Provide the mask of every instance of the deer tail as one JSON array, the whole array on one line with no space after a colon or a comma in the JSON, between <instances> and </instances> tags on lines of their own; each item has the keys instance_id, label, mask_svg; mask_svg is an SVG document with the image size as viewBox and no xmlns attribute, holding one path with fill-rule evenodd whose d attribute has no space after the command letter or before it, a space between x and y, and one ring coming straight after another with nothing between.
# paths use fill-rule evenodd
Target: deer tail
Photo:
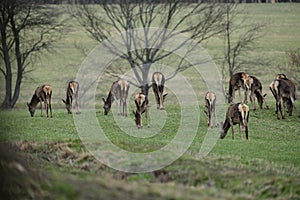
<instances>
[{"instance_id":1,"label":"deer tail","mask_svg":"<svg viewBox=\"0 0 300 200\"><path fill-rule=\"evenodd\" d=\"M47 85L45 85L43 89L43 90L46 95L46 96L50 96L52 94L52 90L51 86Z\"/></svg>"}]
</instances>

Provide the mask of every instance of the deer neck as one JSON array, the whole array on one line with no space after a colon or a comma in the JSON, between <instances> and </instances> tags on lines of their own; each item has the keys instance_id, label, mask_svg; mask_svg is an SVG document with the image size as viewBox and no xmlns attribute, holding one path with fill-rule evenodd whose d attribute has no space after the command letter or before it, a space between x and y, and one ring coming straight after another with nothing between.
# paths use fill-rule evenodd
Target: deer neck
<instances>
[{"instance_id":1,"label":"deer neck","mask_svg":"<svg viewBox=\"0 0 300 200\"><path fill-rule=\"evenodd\" d=\"M40 101L36 94L34 94L29 104L30 105L35 107Z\"/></svg>"}]
</instances>

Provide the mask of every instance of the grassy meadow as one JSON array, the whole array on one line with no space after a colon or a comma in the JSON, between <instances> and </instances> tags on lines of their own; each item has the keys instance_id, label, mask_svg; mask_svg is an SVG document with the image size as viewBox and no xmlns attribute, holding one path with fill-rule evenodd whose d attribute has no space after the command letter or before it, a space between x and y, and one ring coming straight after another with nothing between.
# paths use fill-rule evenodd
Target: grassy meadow
<instances>
[{"instance_id":1,"label":"grassy meadow","mask_svg":"<svg viewBox=\"0 0 300 200\"><path fill-rule=\"evenodd\" d=\"M245 5L250 21L267 23L266 35L257 42L256 49L249 57L261 56L269 61L269 66L249 66L244 69L247 73L255 75L261 79L270 109L251 111L249 125L249 141L239 138L238 127L235 127L235 140L231 140L231 131L224 140L219 140L206 157L199 159L198 154L208 129L204 113L203 96L207 88L191 68L183 73L197 92L197 99L199 103L199 122L195 137L188 149L181 157L162 169L145 173L128 173L112 169L95 158L82 142L74 123L74 116L68 115L61 100L65 95L67 81L74 79L79 68L85 57L96 45L76 22L68 22L68 32L55 45L52 53L46 53L36 61L33 71L24 78L21 94L15 109L0 111L0 150L1 196L7 199L170 199L300 199L300 128L300 118L295 114L283 120L277 120L274 113L275 103L267 87L278 71L277 65L286 65L286 51L300 47L300 26L299 22L300 4L257 4ZM95 115L106 136L114 145L127 151L138 153L153 152L163 147L173 140L180 127L181 114L179 105L170 98L165 100L166 111L156 111L153 97L150 97L151 108L150 112L152 127L149 129L137 130L133 121L134 105L130 96L129 109L130 115L125 119L115 114L103 115L102 102L101 98L106 96L113 78L105 77L98 82ZM25 105L30 99L35 88L44 83L53 85L53 118L41 117L38 109L34 117L30 117ZM213 58L222 55L222 41L218 38L214 38L202 44ZM123 121L129 122L123 127L135 134L151 134L151 129L159 133L145 138L141 138L126 134L118 124ZM299 99L295 104L300 113L300 104ZM192 116L190 120L191 124L197 119ZM1 83L1 97L4 90ZM82 110L82 115L89 110ZM132 86L131 90L138 90Z\"/></svg>"}]
</instances>

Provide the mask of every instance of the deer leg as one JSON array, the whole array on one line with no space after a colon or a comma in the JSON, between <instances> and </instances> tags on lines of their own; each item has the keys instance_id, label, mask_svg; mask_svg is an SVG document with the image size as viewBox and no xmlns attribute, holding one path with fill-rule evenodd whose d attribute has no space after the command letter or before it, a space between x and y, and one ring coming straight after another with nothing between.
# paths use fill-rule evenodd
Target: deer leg
<instances>
[{"instance_id":1,"label":"deer leg","mask_svg":"<svg viewBox=\"0 0 300 200\"><path fill-rule=\"evenodd\" d=\"M248 123L245 127L245 130L246 140L248 140Z\"/></svg>"},{"instance_id":2,"label":"deer leg","mask_svg":"<svg viewBox=\"0 0 300 200\"><path fill-rule=\"evenodd\" d=\"M163 101L164 101L163 92L162 90L160 93L159 91L160 105L160 110L164 110Z\"/></svg>"},{"instance_id":3,"label":"deer leg","mask_svg":"<svg viewBox=\"0 0 300 200\"><path fill-rule=\"evenodd\" d=\"M218 125L217 117L216 114L216 110L214 110L213 114L214 120L214 124L216 128Z\"/></svg>"},{"instance_id":4,"label":"deer leg","mask_svg":"<svg viewBox=\"0 0 300 200\"><path fill-rule=\"evenodd\" d=\"M142 114L141 113L137 113L139 114L138 129L143 128L142 121Z\"/></svg>"},{"instance_id":5,"label":"deer leg","mask_svg":"<svg viewBox=\"0 0 300 200\"><path fill-rule=\"evenodd\" d=\"M247 100L248 92L245 88L244 95L244 103L247 103ZM250 98L251 98L251 97L250 96Z\"/></svg>"},{"instance_id":6,"label":"deer leg","mask_svg":"<svg viewBox=\"0 0 300 200\"><path fill-rule=\"evenodd\" d=\"M253 107L254 112L256 110L256 106L255 101L254 93L251 92L250 99L251 103Z\"/></svg>"},{"instance_id":7,"label":"deer leg","mask_svg":"<svg viewBox=\"0 0 300 200\"><path fill-rule=\"evenodd\" d=\"M51 119L53 117L52 112L51 100L50 98L49 103L50 115Z\"/></svg>"},{"instance_id":8,"label":"deer leg","mask_svg":"<svg viewBox=\"0 0 300 200\"><path fill-rule=\"evenodd\" d=\"M41 117L43 117L42 111L43 109L42 100L40 100L40 105L41 113Z\"/></svg>"},{"instance_id":9,"label":"deer leg","mask_svg":"<svg viewBox=\"0 0 300 200\"><path fill-rule=\"evenodd\" d=\"M44 103L45 104L46 116L48 119L48 102L49 104L48 99L46 99Z\"/></svg>"},{"instance_id":10,"label":"deer leg","mask_svg":"<svg viewBox=\"0 0 300 200\"><path fill-rule=\"evenodd\" d=\"M125 96L123 99L123 110L124 116L127 116L127 102Z\"/></svg>"},{"instance_id":11,"label":"deer leg","mask_svg":"<svg viewBox=\"0 0 300 200\"><path fill-rule=\"evenodd\" d=\"M240 87L238 90L239 96L240 101L241 100L241 96Z\"/></svg>"},{"instance_id":12,"label":"deer leg","mask_svg":"<svg viewBox=\"0 0 300 200\"><path fill-rule=\"evenodd\" d=\"M234 140L234 128L232 120L230 118L230 123L229 121L232 131L232 140Z\"/></svg>"},{"instance_id":13,"label":"deer leg","mask_svg":"<svg viewBox=\"0 0 300 200\"><path fill-rule=\"evenodd\" d=\"M243 127L240 123L239 126L239 131L240 137L242 140L242 129Z\"/></svg>"},{"instance_id":14,"label":"deer leg","mask_svg":"<svg viewBox=\"0 0 300 200\"><path fill-rule=\"evenodd\" d=\"M208 127L211 127L211 114L209 110L208 117Z\"/></svg>"},{"instance_id":15,"label":"deer leg","mask_svg":"<svg viewBox=\"0 0 300 200\"><path fill-rule=\"evenodd\" d=\"M285 117L285 115L283 111L282 113L282 108L281 101L280 98L278 102L278 106L282 119L286 118ZM278 113L277 114L277 118L280 119Z\"/></svg>"},{"instance_id":16,"label":"deer leg","mask_svg":"<svg viewBox=\"0 0 300 200\"><path fill-rule=\"evenodd\" d=\"M292 97L290 97L292 105L292 109L295 109L296 114L300 117L300 116L297 109L296 108L295 103L295 99Z\"/></svg>"},{"instance_id":17,"label":"deer leg","mask_svg":"<svg viewBox=\"0 0 300 200\"><path fill-rule=\"evenodd\" d=\"M118 110L118 115L122 115L122 110L121 112L122 108L122 99L120 98Z\"/></svg>"},{"instance_id":18,"label":"deer leg","mask_svg":"<svg viewBox=\"0 0 300 200\"><path fill-rule=\"evenodd\" d=\"M159 90L159 95L158 93L159 97L159 109L162 110L163 110L162 98L162 94Z\"/></svg>"},{"instance_id":19,"label":"deer leg","mask_svg":"<svg viewBox=\"0 0 300 200\"><path fill-rule=\"evenodd\" d=\"M157 105L157 109L160 109L160 99L158 94L158 90L157 92L156 90L155 95Z\"/></svg>"},{"instance_id":20,"label":"deer leg","mask_svg":"<svg viewBox=\"0 0 300 200\"><path fill-rule=\"evenodd\" d=\"M212 129L213 126L212 121L212 111L209 111L209 125Z\"/></svg>"},{"instance_id":21,"label":"deer leg","mask_svg":"<svg viewBox=\"0 0 300 200\"><path fill-rule=\"evenodd\" d=\"M120 101L120 108L119 106L120 110L120 115L123 116L124 116L124 103L122 99Z\"/></svg>"},{"instance_id":22,"label":"deer leg","mask_svg":"<svg viewBox=\"0 0 300 200\"><path fill-rule=\"evenodd\" d=\"M281 105L279 101L277 101L276 104L276 109L277 119L279 120L280 119L279 115L279 111L278 113L279 109L281 113Z\"/></svg>"},{"instance_id":23,"label":"deer leg","mask_svg":"<svg viewBox=\"0 0 300 200\"><path fill-rule=\"evenodd\" d=\"M142 122L142 114L140 114L140 128L142 128L143 127Z\"/></svg>"},{"instance_id":24,"label":"deer leg","mask_svg":"<svg viewBox=\"0 0 300 200\"><path fill-rule=\"evenodd\" d=\"M283 102L282 104L280 100L279 109L283 120L284 118L285 120L285 115L284 108L285 108L283 104L282 106Z\"/></svg>"},{"instance_id":25,"label":"deer leg","mask_svg":"<svg viewBox=\"0 0 300 200\"><path fill-rule=\"evenodd\" d=\"M279 111L280 98L279 100L277 96L276 99L276 107L275 112L277 116L278 121L280 118L279 119L278 109Z\"/></svg>"},{"instance_id":26,"label":"deer leg","mask_svg":"<svg viewBox=\"0 0 300 200\"><path fill-rule=\"evenodd\" d=\"M264 95L260 92L263 98L263 103L265 103L266 109L269 109L270 106L268 104L265 97L267 94L264 94ZM262 106L261 109L263 108Z\"/></svg>"}]
</instances>

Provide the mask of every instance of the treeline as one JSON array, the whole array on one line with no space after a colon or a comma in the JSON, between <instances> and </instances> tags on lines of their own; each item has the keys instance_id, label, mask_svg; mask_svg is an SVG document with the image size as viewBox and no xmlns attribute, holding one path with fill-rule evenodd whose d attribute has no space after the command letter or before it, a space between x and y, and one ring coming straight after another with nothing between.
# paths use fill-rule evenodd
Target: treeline
<instances>
[{"instance_id":1,"label":"treeline","mask_svg":"<svg viewBox=\"0 0 300 200\"><path fill-rule=\"evenodd\" d=\"M117 3L121 1L119 0L35 0L35 3L40 4L89 4L108 3ZM300 2L300 0L204 0L208 2L213 1L217 1L221 3L227 3L231 2L242 3L271 3L290 2ZM148 0L149 3L165 3L168 1L164 0ZM202 0L181 0L182 2L191 3L197 3L201 1ZM141 0L126 0L129 2L133 3L137 3Z\"/></svg>"}]
</instances>

